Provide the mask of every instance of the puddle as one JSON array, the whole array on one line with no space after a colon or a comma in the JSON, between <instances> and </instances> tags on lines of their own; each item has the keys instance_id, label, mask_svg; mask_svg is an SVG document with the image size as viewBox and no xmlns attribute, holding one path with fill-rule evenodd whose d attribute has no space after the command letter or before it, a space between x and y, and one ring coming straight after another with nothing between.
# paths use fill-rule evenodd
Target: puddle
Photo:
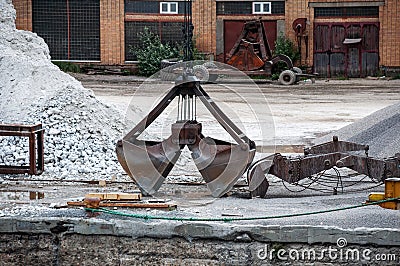
<instances>
[{"instance_id":1,"label":"puddle","mask_svg":"<svg viewBox=\"0 0 400 266\"><path fill-rule=\"evenodd\" d=\"M1 201L10 200L15 200L19 201L28 200L39 200L45 198L45 194L44 192L30 191L0 191L0 199Z\"/></svg>"}]
</instances>

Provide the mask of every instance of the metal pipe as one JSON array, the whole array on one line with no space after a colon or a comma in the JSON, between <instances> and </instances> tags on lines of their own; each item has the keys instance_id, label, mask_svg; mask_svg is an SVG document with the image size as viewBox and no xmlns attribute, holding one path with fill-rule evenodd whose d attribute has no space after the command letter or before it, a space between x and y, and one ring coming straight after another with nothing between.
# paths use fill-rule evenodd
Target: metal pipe
<instances>
[{"instance_id":1,"label":"metal pipe","mask_svg":"<svg viewBox=\"0 0 400 266\"><path fill-rule=\"evenodd\" d=\"M179 119L180 111L180 96L178 96L178 104L177 117L177 121L181 120Z\"/></svg>"},{"instance_id":2,"label":"metal pipe","mask_svg":"<svg viewBox=\"0 0 400 266\"><path fill-rule=\"evenodd\" d=\"M197 96L194 96L194 110L195 120L197 120Z\"/></svg>"},{"instance_id":3,"label":"metal pipe","mask_svg":"<svg viewBox=\"0 0 400 266\"><path fill-rule=\"evenodd\" d=\"M192 120L194 120L194 97L193 95L191 101L192 99Z\"/></svg>"}]
</instances>

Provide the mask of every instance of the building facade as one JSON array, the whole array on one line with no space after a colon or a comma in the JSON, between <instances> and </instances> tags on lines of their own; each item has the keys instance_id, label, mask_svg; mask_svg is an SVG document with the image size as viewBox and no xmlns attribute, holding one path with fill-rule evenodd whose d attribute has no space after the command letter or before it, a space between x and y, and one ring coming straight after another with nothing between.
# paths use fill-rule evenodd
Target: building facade
<instances>
[{"instance_id":1,"label":"building facade","mask_svg":"<svg viewBox=\"0 0 400 266\"><path fill-rule=\"evenodd\" d=\"M327 0L271 0L267 1L229 0L192 0L194 32L197 48L204 53L212 55L216 60L224 62L227 54L240 34L244 21L261 18L265 26L269 43L273 50L275 41L279 35L284 35L294 41L301 53L301 60L296 64L311 67L323 76L340 76L357 77L377 74L383 70L398 70L400 66L400 51L398 47L400 40L400 0L369 0L359 1L341 0L337 1ZM127 65L135 63L135 46L140 45L139 34L146 28L158 34L163 42L181 42L183 38L181 27L184 20L185 1L175 0L169 1L157 0L13 0L17 13L17 28L32 31L43 37L48 44L53 60L79 62L106 65Z\"/></svg>"}]
</instances>

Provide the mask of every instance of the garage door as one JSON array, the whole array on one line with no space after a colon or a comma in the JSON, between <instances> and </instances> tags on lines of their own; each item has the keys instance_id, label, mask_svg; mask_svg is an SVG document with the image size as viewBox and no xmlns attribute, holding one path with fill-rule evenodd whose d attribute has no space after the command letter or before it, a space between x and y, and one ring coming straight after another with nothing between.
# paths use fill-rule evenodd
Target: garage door
<instances>
[{"instance_id":1,"label":"garage door","mask_svg":"<svg viewBox=\"0 0 400 266\"><path fill-rule=\"evenodd\" d=\"M316 23L314 30L314 71L325 77L336 77L340 76L353 77L363 77L376 75L379 67L379 23Z\"/></svg>"}]
</instances>

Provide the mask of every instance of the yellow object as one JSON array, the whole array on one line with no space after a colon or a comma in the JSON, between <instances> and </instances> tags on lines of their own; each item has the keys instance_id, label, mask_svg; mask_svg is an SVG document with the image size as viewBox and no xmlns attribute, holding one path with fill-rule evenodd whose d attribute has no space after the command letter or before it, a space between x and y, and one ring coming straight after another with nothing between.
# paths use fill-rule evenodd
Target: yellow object
<instances>
[{"instance_id":1,"label":"yellow object","mask_svg":"<svg viewBox=\"0 0 400 266\"><path fill-rule=\"evenodd\" d=\"M374 202L382 200L386 199L385 198L385 193L381 193L375 192L377 193L371 193L368 198L369 203L370 202Z\"/></svg>"},{"instance_id":2,"label":"yellow object","mask_svg":"<svg viewBox=\"0 0 400 266\"><path fill-rule=\"evenodd\" d=\"M368 198L367 202L373 202L394 198L399 198L400 196L400 178L389 178L385 180L385 192L383 193L371 193ZM391 201L380 203L379 206L380 206L387 209L400 210L400 200L394 200L396 201Z\"/></svg>"},{"instance_id":3,"label":"yellow object","mask_svg":"<svg viewBox=\"0 0 400 266\"><path fill-rule=\"evenodd\" d=\"M400 197L400 178L389 178L385 180L385 197L388 198L393 198Z\"/></svg>"},{"instance_id":4,"label":"yellow object","mask_svg":"<svg viewBox=\"0 0 400 266\"><path fill-rule=\"evenodd\" d=\"M389 178L385 180L385 199L394 198L400 197L400 178ZM379 204L381 207L389 209L400 210L400 200L399 200L391 202L387 202Z\"/></svg>"}]
</instances>

